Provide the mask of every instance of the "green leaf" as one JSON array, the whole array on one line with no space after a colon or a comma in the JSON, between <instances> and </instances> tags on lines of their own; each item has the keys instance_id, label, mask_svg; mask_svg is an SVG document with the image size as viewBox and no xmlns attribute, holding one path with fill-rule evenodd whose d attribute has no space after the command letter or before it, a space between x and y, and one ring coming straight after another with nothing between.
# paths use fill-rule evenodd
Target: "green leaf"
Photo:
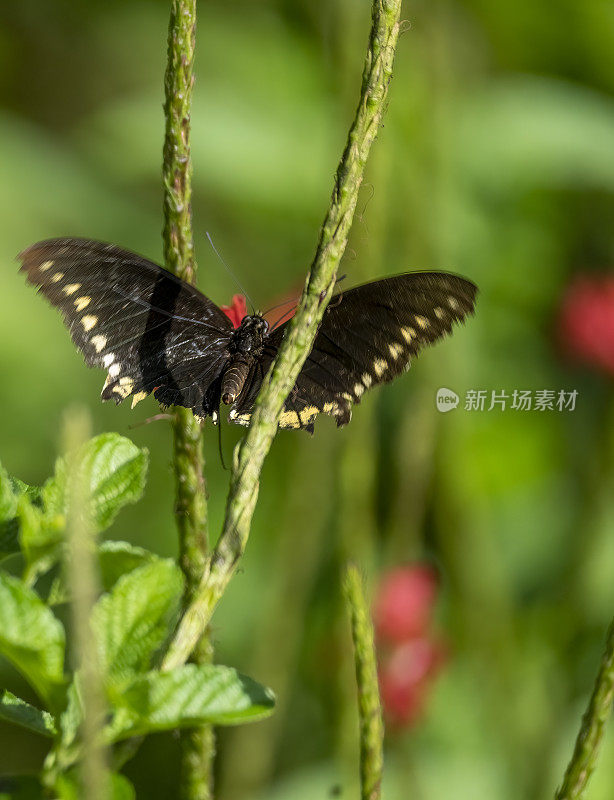
<instances>
[{"instance_id":1,"label":"green leaf","mask_svg":"<svg viewBox=\"0 0 614 800\"><path fill-rule=\"evenodd\" d=\"M90 514L95 525L100 531L109 526L121 508L126 504L136 502L142 494L145 483L148 458L146 450L139 448L128 439L114 433L106 433L93 438L82 447L75 456L78 466L84 473L91 500ZM55 475L43 487L43 499L47 512L66 515L66 503L67 463L65 458L60 458L56 463Z\"/></svg>"},{"instance_id":2,"label":"green leaf","mask_svg":"<svg viewBox=\"0 0 614 800\"><path fill-rule=\"evenodd\" d=\"M68 687L66 693L66 706L59 718L59 726L61 733L61 741L63 749L67 750L75 741L79 727L83 719L83 709L79 687L80 674L78 670L74 676L73 680Z\"/></svg>"},{"instance_id":3,"label":"green leaf","mask_svg":"<svg viewBox=\"0 0 614 800\"><path fill-rule=\"evenodd\" d=\"M60 776L56 782L56 789L58 794L59 800L80 800L85 796L82 788L80 775L78 769L72 769L66 773ZM110 791L108 794L108 800L135 800L136 795L134 787L129 780L122 775L115 773L107 773L107 779L110 783Z\"/></svg>"},{"instance_id":4,"label":"green leaf","mask_svg":"<svg viewBox=\"0 0 614 800\"><path fill-rule=\"evenodd\" d=\"M49 570L61 558L61 550L64 539L64 531L65 519L63 515L54 513L46 512L29 501L27 495L22 495L18 502L19 535L21 548L26 564L24 579L28 585L32 585L39 576Z\"/></svg>"},{"instance_id":5,"label":"green leaf","mask_svg":"<svg viewBox=\"0 0 614 800\"><path fill-rule=\"evenodd\" d=\"M105 541L98 547L98 557L101 583L104 591L110 591L120 577L143 565L159 560L159 556L142 548L136 547L125 542L117 541ZM48 605L55 605L68 602L70 598L64 574L60 574L53 581L47 599Z\"/></svg>"},{"instance_id":6,"label":"green leaf","mask_svg":"<svg viewBox=\"0 0 614 800\"><path fill-rule=\"evenodd\" d=\"M140 567L119 579L110 593L102 596L94 608L92 614L92 625L98 642L100 663L110 685L133 677L134 673L148 668L152 656L168 637L175 623L183 590L183 575L171 559L161 559L150 564Z\"/></svg>"},{"instance_id":7,"label":"green leaf","mask_svg":"<svg viewBox=\"0 0 614 800\"><path fill-rule=\"evenodd\" d=\"M16 518L17 510L17 495L13 487L13 483L4 469L0 464L0 558L19 552L18 522Z\"/></svg>"},{"instance_id":8,"label":"green leaf","mask_svg":"<svg viewBox=\"0 0 614 800\"><path fill-rule=\"evenodd\" d=\"M273 692L233 669L225 666L189 664L164 673L152 672L139 676L113 699L116 715L107 733L111 741L152 732L207 724L228 725L244 723L265 718L273 712L275 701Z\"/></svg>"},{"instance_id":9,"label":"green leaf","mask_svg":"<svg viewBox=\"0 0 614 800\"><path fill-rule=\"evenodd\" d=\"M0 522L11 520L16 516L17 496L13 489L13 484L5 469L0 464Z\"/></svg>"},{"instance_id":10,"label":"green leaf","mask_svg":"<svg viewBox=\"0 0 614 800\"><path fill-rule=\"evenodd\" d=\"M0 572L0 651L28 680L42 698L53 705L54 701L58 699L58 691L63 685L63 673L65 638L64 630L61 624L36 594L18 579Z\"/></svg>"},{"instance_id":11,"label":"green leaf","mask_svg":"<svg viewBox=\"0 0 614 800\"><path fill-rule=\"evenodd\" d=\"M16 724L36 733L52 738L57 733L53 716L49 713L38 709L5 689L0 695L0 719Z\"/></svg>"}]
</instances>

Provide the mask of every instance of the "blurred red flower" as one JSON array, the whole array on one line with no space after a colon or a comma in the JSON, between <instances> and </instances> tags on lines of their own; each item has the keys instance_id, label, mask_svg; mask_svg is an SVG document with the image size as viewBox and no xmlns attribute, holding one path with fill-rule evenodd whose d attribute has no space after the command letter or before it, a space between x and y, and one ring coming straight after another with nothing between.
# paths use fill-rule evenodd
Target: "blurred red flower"
<instances>
[{"instance_id":1,"label":"blurred red flower","mask_svg":"<svg viewBox=\"0 0 614 800\"><path fill-rule=\"evenodd\" d=\"M437 575L431 567L424 565L414 565L395 568L384 575L378 589L374 607L374 621L377 638L381 640L400 641L424 633L430 624L433 606L436 598L438 582Z\"/></svg>"},{"instance_id":2,"label":"blurred red flower","mask_svg":"<svg viewBox=\"0 0 614 800\"><path fill-rule=\"evenodd\" d=\"M234 328L238 328L240 325L242 320L247 314L247 307L245 298L242 294L237 294L232 297L232 301L230 306L221 306L221 309L230 320Z\"/></svg>"},{"instance_id":3,"label":"blurred red flower","mask_svg":"<svg viewBox=\"0 0 614 800\"><path fill-rule=\"evenodd\" d=\"M434 605L437 597L438 581L435 571L427 565L415 564L394 568L382 577L376 596L373 612L378 654L378 673L383 710L387 723L397 728L413 724L418 719L426 701L429 689L444 660L444 645L431 630Z\"/></svg>"},{"instance_id":4,"label":"blurred red flower","mask_svg":"<svg viewBox=\"0 0 614 800\"><path fill-rule=\"evenodd\" d=\"M415 638L398 645L381 662L378 672L382 703L387 722L396 728L413 724L419 717L423 710L430 685L444 661L444 648L440 642L429 638Z\"/></svg>"},{"instance_id":5,"label":"blurred red flower","mask_svg":"<svg viewBox=\"0 0 614 800\"><path fill-rule=\"evenodd\" d=\"M561 303L558 320L558 336L565 353L577 360L603 370L614 376L614 275L584 275L577 278L569 285Z\"/></svg>"}]
</instances>

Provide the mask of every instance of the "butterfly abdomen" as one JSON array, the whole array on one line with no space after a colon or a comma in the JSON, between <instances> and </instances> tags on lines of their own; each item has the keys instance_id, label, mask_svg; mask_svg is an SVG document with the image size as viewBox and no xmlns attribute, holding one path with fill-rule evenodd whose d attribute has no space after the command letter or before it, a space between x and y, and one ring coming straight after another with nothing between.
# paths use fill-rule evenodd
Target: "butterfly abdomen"
<instances>
[{"instance_id":1,"label":"butterfly abdomen","mask_svg":"<svg viewBox=\"0 0 614 800\"><path fill-rule=\"evenodd\" d=\"M237 354L225 372L222 381L221 396L222 402L226 405L232 404L240 394L254 362L254 358L249 354Z\"/></svg>"}]
</instances>

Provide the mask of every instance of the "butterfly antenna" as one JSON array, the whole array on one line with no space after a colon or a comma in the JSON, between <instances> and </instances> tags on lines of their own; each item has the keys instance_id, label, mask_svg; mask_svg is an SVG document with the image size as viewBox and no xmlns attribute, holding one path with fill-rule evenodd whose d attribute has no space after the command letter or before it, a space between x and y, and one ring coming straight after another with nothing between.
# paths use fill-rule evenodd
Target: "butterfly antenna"
<instances>
[{"instance_id":1,"label":"butterfly antenna","mask_svg":"<svg viewBox=\"0 0 614 800\"><path fill-rule=\"evenodd\" d=\"M216 248L208 231L206 231L207 238L213 250L221 262L235 282L252 307L252 312L256 313L255 305L246 291L236 276L230 268Z\"/></svg>"}]
</instances>

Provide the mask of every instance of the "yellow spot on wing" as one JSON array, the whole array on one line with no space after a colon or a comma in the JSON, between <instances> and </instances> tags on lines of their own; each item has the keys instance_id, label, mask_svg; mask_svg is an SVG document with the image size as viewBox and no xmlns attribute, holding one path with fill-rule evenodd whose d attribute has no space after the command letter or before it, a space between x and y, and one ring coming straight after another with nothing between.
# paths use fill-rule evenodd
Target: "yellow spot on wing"
<instances>
[{"instance_id":1,"label":"yellow spot on wing","mask_svg":"<svg viewBox=\"0 0 614 800\"><path fill-rule=\"evenodd\" d=\"M365 387L365 389L369 389L372 384L373 380L371 375L368 373L364 373L362 377L362 381Z\"/></svg>"},{"instance_id":2,"label":"yellow spot on wing","mask_svg":"<svg viewBox=\"0 0 614 800\"><path fill-rule=\"evenodd\" d=\"M75 284L70 284L65 287L64 287L63 291L65 295L69 296L71 295L78 290L81 286L81 284L77 283L73 283Z\"/></svg>"},{"instance_id":3,"label":"yellow spot on wing","mask_svg":"<svg viewBox=\"0 0 614 800\"><path fill-rule=\"evenodd\" d=\"M42 263L39 268L41 272L45 272L53 266L54 262L53 260L49 260Z\"/></svg>"},{"instance_id":4,"label":"yellow spot on wing","mask_svg":"<svg viewBox=\"0 0 614 800\"><path fill-rule=\"evenodd\" d=\"M377 377L381 377L387 368L387 363L382 359L376 359L374 363L374 370L377 376Z\"/></svg>"},{"instance_id":5,"label":"yellow spot on wing","mask_svg":"<svg viewBox=\"0 0 614 800\"><path fill-rule=\"evenodd\" d=\"M102 335L97 335L91 338L91 343L95 348L97 353L101 352L105 348L107 341L106 337Z\"/></svg>"},{"instance_id":6,"label":"yellow spot on wing","mask_svg":"<svg viewBox=\"0 0 614 800\"><path fill-rule=\"evenodd\" d=\"M60 281L64 276L64 272L58 272L53 275L51 279L51 282L56 283Z\"/></svg>"},{"instance_id":7,"label":"yellow spot on wing","mask_svg":"<svg viewBox=\"0 0 614 800\"><path fill-rule=\"evenodd\" d=\"M338 409L338 404L333 402L328 402L324 404L323 408L323 412L327 414L330 414L334 412Z\"/></svg>"},{"instance_id":8,"label":"yellow spot on wing","mask_svg":"<svg viewBox=\"0 0 614 800\"><path fill-rule=\"evenodd\" d=\"M400 357L403 352L403 346L398 343L393 343L389 345L389 350L391 355L394 360L396 360Z\"/></svg>"},{"instance_id":9,"label":"yellow spot on wing","mask_svg":"<svg viewBox=\"0 0 614 800\"><path fill-rule=\"evenodd\" d=\"M139 392L133 396L131 408L134 408L136 405L147 397L147 392L143 391Z\"/></svg>"},{"instance_id":10,"label":"yellow spot on wing","mask_svg":"<svg viewBox=\"0 0 614 800\"><path fill-rule=\"evenodd\" d=\"M425 329L430 324L428 319L425 317L419 315L415 315L415 320L417 324L420 328Z\"/></svg>"},{"instance_id":11,"label":"yellow spot on wing","mask_svg":"<svg viewBox=\"0 0 614 800\"><path fill-rule=\"evenodd\" d=\"M364 391L366 389L365 388L362 383L359 382L354 385L353 392L356 397L360 397Z\"/></svg>"},{"instance_id":12,"label":"yellow spot on wing","mask_svg":"<svg viewBox=\"0 0 614 800\"><path fill-rule=\"evenodd\" d=\"M87 296L78 297L74 302L77 311L80 312L86 308L91 302L91 297Z\"/></svg>"},{"instance_id":13,"label":"yellow spot on wing","mask_svg":"<svg viewBox=\"0 0 614 800\"><path fill-rule=\"evenodd\" d=\"M445 312L441 307L437 306L434 310L435 314L438 318L438 319L442 319L445 315Z\"/></svg>"},{"instance_id":14,"label":"yellow spot on wing","mask_svg":"<svg viewBox=\"0 0 614 800\"><path fill-rule=\"evenodd\" d=\"M454 296L450 295L448 298L448 303L450 307L454 310L458 310L460 306L459 302L457 300Z\"/></svg>"},{"instance_id":15,"label":"yellow spot on wing","mask_svg":"<svg viewBox=\"0 0 614 800\"><path fill-rule=\"evenodd\" d=\"M319 413L319 409L314 406L309 406L300 411L300 419L302 424L305 425L309 424Z\"/></svg>"},{"instance_id":16,"label":"yellow spot on wing","mask_svg":"<svg viewBox=\"0 0 614 800\"><path fill-rule=\"evenodd\" d=\"M292 411L286 411L282 413L279 423L280 427L295 428L300 427L300 420L297 412L290 410Z\"/></svg>"},{"instance_id":17,"label":"yellow spot on wing","mask_svg":"<svg viewBox=\"0 0 614 800\"><path fill-rule=\"evenodd\" d=\"M401 331L403 337L408 344L415 338L416 332L413 328L408 326L409 327L402 328Z\"/></svg>"},{"instance_id":18,"label":"yellow spot on wing","mask_svg":"<svg viewBox=\"0 0 614 800\"><path fill-rule=\"evenodd\" d=\"M132 378L125 376L119 380L118 384L113 387L112 391L123 399L125 399L132 391L134 387L134 382Z\"/></svg>"},{"instance_id":19,"label":"yellow spot on wing","mask_svg":"<svg viewBox=\"0 0 614 800\"><path fill-rule=\"evenodd\" d=\"M82 317L81 322L86 332L90 330L97 324L98 320L97 316L90 315Z\"/></svg>"}]
</instances>

